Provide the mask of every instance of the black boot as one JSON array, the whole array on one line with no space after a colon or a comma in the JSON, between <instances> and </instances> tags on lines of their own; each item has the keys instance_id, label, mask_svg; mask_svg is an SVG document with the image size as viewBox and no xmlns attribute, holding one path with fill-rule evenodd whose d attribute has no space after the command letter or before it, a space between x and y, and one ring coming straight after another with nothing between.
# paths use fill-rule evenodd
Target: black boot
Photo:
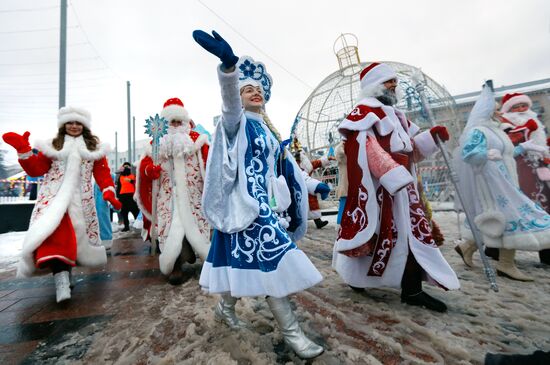
<instances>
[{"instance_id":1,"label":"black boot","mask_svg":"<svg viewBox=\"0 0 550 365\"><path fill-rule=\"evenodd\" d=\"M496 261L499 261L499 249L497 248L485 247L484 252L486 256L491 258Z\"/></svg>"},{"instance_id":2,"label":"black boot","mask_svg":"<svg viewBox=\"0 0 550 365\"><path fill-rule=\"evenodd\" d=\"M444 312L447 310L447 306L441 301L432 297L426 293L422 291L422 278L424 270L422 268L418 263L411 252L409 252L401 283L402 290L401 295L401 301L410 305L425 307L425 308L439 312Z\"/></svg>"},{"instance_id":3,"label":"black boot","mask_svg":"<svg viewBox=\"0 0 550 365\"><path fill-rule=\"evenodd\" d=\"M196 261L196 256L190 244L187 240L188 239L184 238L182 244L182 250L180 256L181 257L183 262L186 262L190 264L194 264Z\"/></svg>"},{"instance_id":4,"label":"black boot","mask_svg":"<svg viewBox=\"0 0 550 365\"><path fill-rule=\"evenodd\" d=\"M314 220L315 224L318 229L320 229L327 225L329 223L328 221L324 221L319 218L315 219Z\"/></svg>"},{"instance_id":5,"label":"black boot","mask_svg":"<svg viewBox=\"0 0 550 365\"><path fill-rule=\"evenodd\" d=\"M357 287L349 285L348 285L353 291L358 292L364 292L365 290L365 288Z\"/></svg>"},{"instance_id":6,"label":"black boot","mask_svg":"<svg viewBox=\"0 0 550 365\"><path fill-rule=\"evenodd\" d=\"M544 365L550 363L550 352L544 352L539 350L534 352L533 354L526 355L512 354L508 355L502 354L493 354L489 353L486 355L484 364L487 365Z\"/></svg>"},{"instance_id":7,"label":"black boot","mask_svg":"<svg viewBox=\"0 0 550 365\"><path fill-rule=\"evenodd\" d=\"M445 303L433 297L422 291L418 293L411 295L401 293L401 302L406 303L410 305L424 307L430 310L443 313L447 311L447 307Z\"/></svg>"},{"instance_id":8,"label":"black boot","mask_svg":"<svg viewBox=\"0 0 550 365\"><path fill-rule=\"evenodd\" d=\"M174 267L172 273L168 276L168 280L171 285L180 285L184 282L183 281L182 260L180 255L180 257L178 257L174 265Z\"/></svg>"},{"instance_id":9,"label":"black boot","mask_svg":"<svg viewBox=\"0 0 550 365\"><path fill-rule=\"evenodd\" d=\"M545 264L550 265L550 249L547 249L539 251L539 254L540 262Z\"/></svg>"}]
</instances>

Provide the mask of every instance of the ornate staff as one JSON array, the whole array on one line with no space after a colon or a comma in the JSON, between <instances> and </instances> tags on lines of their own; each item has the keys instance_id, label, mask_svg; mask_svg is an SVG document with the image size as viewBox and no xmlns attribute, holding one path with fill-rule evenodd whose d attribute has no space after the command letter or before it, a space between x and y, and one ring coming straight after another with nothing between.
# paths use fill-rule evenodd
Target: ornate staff
<instances>
[{"instance_id":1,"label":"ornate staff","mask_svg":"<svg viewBox=\"0 0 550 365\"><path fill-rule=\"evenodd\" d=\"M168 121L156 113L155 117L149 117L146 121L145 127L146 129L146 134L152 138L152 158L154 166L158 164L159 144L161 137L167 133L168 127ZM152 201L151 228L150 233L152 249L151 251L152 255L156 255L157 229L156 225L157 221L157 197L159 190L159 183L158 179L153 180L152 193Z\"/></svg>"},{"instance_id":2,"label":"ornate staff","mask_svg":"<svg viewBox=\"0 0 550 365\"><path fill-rule=\"evenodd\" d=\"M445 146L440 140L438 136L436 136L436 142L442 154L445 163L448 169L449 174L457 195L466 217L468 224L471 229L476 245L479 251L485 274L490 283L490 286L493 291L498 292L498 288L495 274L484 252L482 241L479 235L479 232L469 211L465 208L463 199L458 186L459 180L458 174L454 170L447 150ZM421 104L427 115L426 116L431 125L436 126L432 111L429 107L425 91L425 85L426 83L425 76L419 69L410 77L415 84L415 88L420 98Z\"/></svg>"}]
</instances>

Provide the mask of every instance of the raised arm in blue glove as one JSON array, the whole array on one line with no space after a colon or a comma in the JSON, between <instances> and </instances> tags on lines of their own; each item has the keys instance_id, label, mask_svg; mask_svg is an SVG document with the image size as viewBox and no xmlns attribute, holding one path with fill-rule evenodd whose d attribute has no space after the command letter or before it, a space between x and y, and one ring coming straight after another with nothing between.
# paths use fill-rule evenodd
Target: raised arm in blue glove
<instances>
[{"instance_id":1,"label":"raised arm in blue glove","mask_svg":"<svg viewBox=\"0 0 550 365\"><path fill-rule=\"evenodd\" d=\"M321 199L324 200L328 197L329 194L331 189L330 188L327 184L323 183L319 183L316 188L314 192L317 193L319 193L321 195Z\"/></svg>"},{"instance_id":2,"label":"raised arm in blue glove","mask_svg":"<svg viewBox=\"0 0 550 365\"><path fill-rule=\"evenodd\" d=\"M238 62L239 58L233 52L230 46L216 31L212 31L212 36L205 32L201 30L195 30L193 33L194 40L206 50L219 58L221 61L224 69L231 69Z\"/></svg>"}]
</instances>

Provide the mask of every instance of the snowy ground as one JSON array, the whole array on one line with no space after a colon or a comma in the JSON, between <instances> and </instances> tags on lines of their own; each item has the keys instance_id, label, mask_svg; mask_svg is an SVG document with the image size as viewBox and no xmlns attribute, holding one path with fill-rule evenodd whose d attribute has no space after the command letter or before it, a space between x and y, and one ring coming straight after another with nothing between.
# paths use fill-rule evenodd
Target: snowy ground
<instances>
[{"instance_id":1,"label":"snowy ground","mask_svg":"<svg viewBox=\"0 0 550 365\"><path fill-rule=\"evenodd\" d=\"M448 238L441 251L460 277L462 287L459 291L445 292L438 288L426 287L428 292L445 301L449 307L448 313L441 314L401 304L398 290L370 290L364 294L352 292L330 267L335 228L334 222L319 231L310 223L308 236L299 244L324 276L324 282L292 297L304 329L309 336L326 347L325 353L310 363L315 364L481 364L486 352L529 353L537 349L550 350L550 267L540 264L536 253L518 252L517 261L519 268L535 278L535 283L524 283L498 278L499 293L490 291L476 254L477 269L467 269L453 249L453 242L458 236L455 212L439 212L434 215ZM75 363L144 364L242 364L305 363L286 348L264 298L246 298L239 301L236 313L250 324L250 329L232 331L214 321L212 309L217 301L216 297L203 294L198 287L199 263L187 268L195 275L181 286L160 285L138 288L131 297L112 297L104 305L118 313L106 325L89 333L93 338L83 359ZM22 234L0 235L0 273L13 272L14 257L22 239ZM57 346L61 347L80 341L91 341L78 334L70 334Z\"/></svg>"}]
</instances>

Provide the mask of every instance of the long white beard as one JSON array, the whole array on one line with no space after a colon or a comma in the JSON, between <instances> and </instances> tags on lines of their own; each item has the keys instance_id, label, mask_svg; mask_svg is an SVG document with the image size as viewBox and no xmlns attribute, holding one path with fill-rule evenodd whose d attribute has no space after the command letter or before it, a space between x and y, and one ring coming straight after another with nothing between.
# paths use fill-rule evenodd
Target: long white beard
<instances>
[{"instance_id":1,"label":"long white beard","mask_svg":"<svg viewBox=\"0 0 550 365\"><path fill-rule=\"evenodd\" d=\"M166 158L181 157L190 154L194 152L194 143L189 134L190 128L187 126L174 127L171 126L168 128L168 132L160 141L159 151L161 155Z\"/></svg>"},{"instance_id":2,"label":"long white beard","mask_svg":"<svg viewBox=\"0 0 550 365\"><path fill-rule=\"evenodd\" d=\"M524 112L512 112L504 113L502 116L517 126L525 124L529 119L533 119L538 125L538 129L531 133L529 139L541 146L546 146L546 135L544 129L544 125L539 121L536 113L531 110L528 110Z\"/></svg>"}]
</instances>

